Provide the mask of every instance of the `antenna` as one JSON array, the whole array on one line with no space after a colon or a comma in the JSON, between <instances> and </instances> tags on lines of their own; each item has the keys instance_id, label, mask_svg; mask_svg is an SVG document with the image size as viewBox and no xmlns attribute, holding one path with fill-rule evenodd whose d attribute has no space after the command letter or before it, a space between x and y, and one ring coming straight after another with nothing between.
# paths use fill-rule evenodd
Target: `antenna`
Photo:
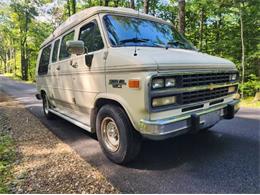
<instances>
[{"instance_id":1,"label":"antenna","mask_svg":"<svg viewBox=\"0 0 260 195\"><path fill-rule=\"evenodd\" d=\"M135 43L134 57L135 56L137 56L137 48ZM137 17L139 20L139 6L138 9L138 17ZM137 34L137 30L136 33L136 37L135 38L137 42L137 37L138 39Z\"/></svg>"}]
</instances>

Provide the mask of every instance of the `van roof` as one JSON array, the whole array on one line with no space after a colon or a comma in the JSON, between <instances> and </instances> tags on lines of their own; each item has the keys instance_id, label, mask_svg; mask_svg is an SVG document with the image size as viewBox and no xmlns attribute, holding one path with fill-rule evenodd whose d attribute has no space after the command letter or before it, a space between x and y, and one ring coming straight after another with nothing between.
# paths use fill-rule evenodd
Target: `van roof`
<instances>
[{"instance_id":1,"label":"van roof","mask_svg":"<svg viewBox=\"0 0 260 195\"><path fill-rule=\"evenodd\" d=\"M137 16L141 18L145 18L169 24L169 23L163 20L150 15L141 13L133 9L129 8L125 8L119 7L116 8L112 7L97 6L86 9L85 9L71 16L54 31L41 45L41 49L43 47L53 40L57 37L64 33L78 24L92 16L99 13L113 13L124 14L128 15Z\"/></svg>"}]
</instances>

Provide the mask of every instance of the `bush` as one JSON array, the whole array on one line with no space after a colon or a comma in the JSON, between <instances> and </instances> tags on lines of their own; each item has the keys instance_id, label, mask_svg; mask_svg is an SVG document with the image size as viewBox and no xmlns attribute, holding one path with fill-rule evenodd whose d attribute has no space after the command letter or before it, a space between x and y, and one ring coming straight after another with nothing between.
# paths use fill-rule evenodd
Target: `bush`
<instances>
[{"instance_id":1,"label":"bush","mask_svg":"<svg viewBox=\"0 0 260 195\"><path fill-rule=\"evenodd\" d=\"M244 97L254 96L256 92L259 92L260 90L260 81L259 77L255 76L257 75L251 74L250 74L246 83L245 81L244 84L239 86L239 91L241 94L243 90L243 93Z\"/></svg>"}]
</instances>

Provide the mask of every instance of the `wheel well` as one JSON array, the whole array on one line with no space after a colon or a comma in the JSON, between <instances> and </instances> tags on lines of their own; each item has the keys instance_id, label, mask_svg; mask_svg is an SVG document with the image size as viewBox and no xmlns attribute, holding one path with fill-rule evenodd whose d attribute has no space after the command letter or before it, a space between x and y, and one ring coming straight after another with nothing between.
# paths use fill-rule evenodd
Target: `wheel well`
<instances>
[{"instance_id":1,"label":"wheel well","mask_svg":"<svg viewBox=\"0 0 260 195\"><path fill-rule=\"evenodd\" d=\"M119 106L120 107L126 112L122 105L116 101L111 99L101 98L99 99L95 102L94 109L92 109L91 114L91 127L95 133L96 129L96 117L98 112L101 107L107 104Z\"/></svg>"},{"instance_id":2,"label":"wheel well","mask_svg":"<svg viewBox=\"0 0 260 195\"><path fill-rule=\"evenodd\" d=\"M46 92L43 90L40 91L41 96L46 95Z\"/></svg>"}]
</instances>

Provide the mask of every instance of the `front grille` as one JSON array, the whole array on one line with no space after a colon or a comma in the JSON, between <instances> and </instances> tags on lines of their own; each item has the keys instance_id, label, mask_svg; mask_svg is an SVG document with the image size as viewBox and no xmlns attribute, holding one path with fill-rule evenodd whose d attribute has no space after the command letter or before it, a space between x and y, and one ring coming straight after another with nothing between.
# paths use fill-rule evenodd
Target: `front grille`
<instances>
[{"instance_id":1,"label":"front grille","mask_svg":"<svg viewBox=\"0 0 260 195\"><path fill-rule=\"evenodd\" d=\"M182 87L189 87L206 85L213 84L219 84L226 83L230 81L230 73L209 73L205 74L199 74L183 75L182 78Z\"/></svg>"},{"instance_id":2,"label":"front grille","mask_svg":"<svg viewBox=\"0 0 260 195\"><path fill-rule=\"evenodd\" d=\"M181 95L182 98L181 99L182 104L187 104L194 103L198 102L205 101L222 97L228 95L228 87L223 87L221 88L216 88L212 90L207 89L205 90L196 91L190 92L186 92Z\"/></svg>"}]
</instances>

